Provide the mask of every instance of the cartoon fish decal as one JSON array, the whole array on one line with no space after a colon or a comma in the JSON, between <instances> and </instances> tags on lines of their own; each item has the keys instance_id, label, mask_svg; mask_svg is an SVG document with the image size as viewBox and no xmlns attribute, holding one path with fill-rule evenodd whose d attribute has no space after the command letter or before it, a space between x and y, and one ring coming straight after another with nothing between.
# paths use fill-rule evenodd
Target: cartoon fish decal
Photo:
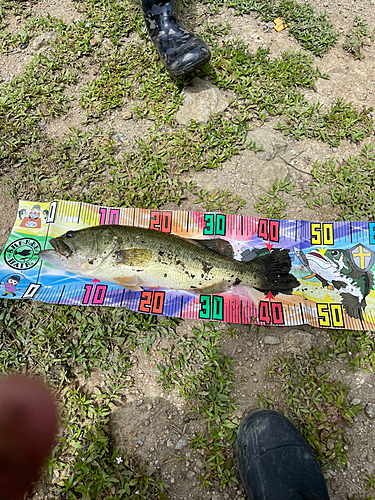
<instances>
[{"instance_id":1,"label":"cartoon fish decal","mask_svg":"<svg viewBox=\"0 0 375 500\"><path fill-rule=\"evenodd\" d=\"M270 252L250 262L240 262L221 254L220 247L228 254L228 245L215 245L214 251L205 247L211 243L204 241L195 244L179 237L152 230L127 226L110 225L86 228L76 231L68 231L65 235L49 240L54 250L44 250L38 254L43 261L71 272L88 277L114 283L132 290L140 290L144 287L149 288L161 288L183 290L201 294L209 294L220 293L238 285L253 287L263 291L289 293L300 284L290 272L291 266L289 250L285 249Z\"/></svg>"},{"instance_id":2,"label":"cartoon fish decal","mask_svg":"<svg viewBox=\"0 0 375 500\"><path fill-rule=\"evenodd\" d=\"M302 279L309 279L313 277L321 281L323 287L333 290L337 290L342 298L342 305L349 316L358 319L363 319L363 312L366 307L366 298L372 289L373 285L373 275L371 269L374 263L374 252L361 244L358 244L349 249L338 249L326 250L323 255L319 251L315 251L305 254L298 248L294 249L295 254L310 274Z\"/></svg>"}]
</instances>

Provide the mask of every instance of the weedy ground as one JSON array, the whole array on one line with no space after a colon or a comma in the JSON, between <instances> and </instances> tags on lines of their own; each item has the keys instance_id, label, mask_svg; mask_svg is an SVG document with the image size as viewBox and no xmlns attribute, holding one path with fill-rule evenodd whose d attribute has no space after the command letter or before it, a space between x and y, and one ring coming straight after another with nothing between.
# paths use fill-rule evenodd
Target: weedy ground
<instances>
[{"instance_id":1,"label":"weedy ground","mask_svg":"<svg viewBox=\"0 0 375 500\"><path fill-rule=\"evenodd\" d=\"M289 200L297 198L312 209L333 206L343 220L374 219L374 153L368 139L373 130L373 109L359 106L337 95L327 106L306 97L316 90L316 83L329 77L319 69L320 58L339 43L339 33L319 8L289 0L258 2L254 0L212 0L184 6L187 20L212 48L212 60L193 75L171 79L165 72L146 33L139 5L128 0L82 0L74 3L77 20L67 21L49 14L34 16L37 0L0 0L0 59L26 49L42 32L51 34L48 51L37 51L14 78L0 84L0 168L3 184L10 198L43 201L65 199L117 206L152 208L190 203L191 209L233 211L256 209L269 217L286 218ZM203 498L213 498L212 494L241 495L235 470L234 445L237 426L247 406L237 401L239 381L246 384L247 376L236 377L234 354L223 354L223 340L237 343L249 337L262 338L264 329L253 326L244 334L212 324L192 327L188 335L178 335L181 322L139 315L126 310L59 307L3 300L0 306L0 372L18 371L42 376L54 390L62 412L60 437L34 496L38 498L145 498L168 498L168 488L161 474L117 449L110 432L110 416L124 401L132 355L139 347L149 354L156 339L167 338L170 345L156 357L160 384L166 394L176 390L190 412L197 414L201 427L188 444L204 464L199 474ZM324 469L345 466L348 449L341 433L361 415L361 404L348 404L348 387L319 368L344 359L353 370L374 370L374 338L371 332L339 332L331 332L331 343L304 353L267 354L269 380L278 386L278 393L258 390L258 406L279 409L295 422L314 450ZM294 142L305 139L336 148L344 144L364 145L361 153L347 158L318 159L307 183L275 178L272 188L256 200L246 200L228 189L205 189L186 179L186 173L220 168L246 151L259 151L262 147L246 139L251 127L277 119L276 129ZM193 122L182 128L176 121L176 113L182 101L182 91L195 77L207 77L230 97L227 111L211 117L205 125ZM272 25L276 17L282 17L297 48L271 55L268 47L251 48L244 38L230 36L231 24L216 17L225 6L235 22L250 15ZM130 147L121 147L109 119L125 103L131 103L131 116L148 124L149 130ZM373 40L365 22L357 16L342 48L359 60ZM64 119L77 107L82 113L82 122L59 137L51 137L45 124ZM106 375L104 387L88 390L83 381L97 370ZM371 490L375 486L371 474L361 483ZM199 22L198 10L205 20Z\"/></svg>"}]
</instances>

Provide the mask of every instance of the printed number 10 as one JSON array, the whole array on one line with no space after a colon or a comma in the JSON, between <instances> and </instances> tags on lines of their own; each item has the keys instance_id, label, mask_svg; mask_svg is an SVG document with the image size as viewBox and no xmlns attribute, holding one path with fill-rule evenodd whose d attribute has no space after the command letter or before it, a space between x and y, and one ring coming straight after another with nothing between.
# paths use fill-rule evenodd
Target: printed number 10
<instances>
[{"instance_id":1,"label":"printed number 10","mask_svg":"<svg viewBox=\"0 0 375 500\"><path fill-rule=\"evenodd\" d=\"M99 224L102 225L106 225L107 213L108 211L108 217L107 224L112 225L118 225L119 223L120 211L119 209L109 209L109 212L107 208L101 208L99 209L100 215L100 220Z\"/></svg>"},{"instance_id":2,"label":"printed number 10","mask_svg":"<svg viewBox=\"0 0 375 500\"><path fill-rule=\"evenodd\" d=\"M83 305L93 304L98 305L103 305L107 290L107 285L97 285L95 286L91 284L87 284L84 286L85 290L85 294L82 301ZM94 289L94 293L92 293L93 291Z\"/></svg>"}]
</instances>

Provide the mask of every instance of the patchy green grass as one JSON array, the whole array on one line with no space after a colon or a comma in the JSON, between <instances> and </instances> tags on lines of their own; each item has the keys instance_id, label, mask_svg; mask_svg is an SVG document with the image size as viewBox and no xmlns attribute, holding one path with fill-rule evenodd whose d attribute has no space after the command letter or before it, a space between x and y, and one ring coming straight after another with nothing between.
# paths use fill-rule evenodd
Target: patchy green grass
<instances>
[{"instance_id":1,"label":"patchy green grass","mask_svg":"<svg viewBox=\"0 0 375 500\"><path fill-rule=\"evenodd\" d=\"M268 191L267 195L259 197L258 202L254 206L258 212L265 215L269 218L274 218L285 219L286 215L285 210L287 206L287 201L284 201L283 195L284 193L289 194L293 192L295 185L286 179L282 180L276 179L272 187Z\"/></svg>"},{"instance_id":2,"label":"patchy green grass","mask_svg":"<svg viewBox=\"0 0 375 500\"><path fill-rule=\"evenodd\" d=\"M25 301L16 302L3 300L0 309L0 328L2 340L0 351L0 373L21 372L43 377L51 387L57 391L62 413L62 433L48 463L48 472L60 480L52 487L57 498L87 498L106 499L135 498L163 500L167 498L165 487L158 477L149 475L143 469L133 465L112 446L108 429L108 419L121 395L124 384L124 375L129 366L128 359L136 345L147 349L158 336L171 334L176 322L166 319L159 321L155 317L135 314L125 309L51 306ZM96 389L93 393L85 393L77 382L77 375L82 374L86 379L94 370L100 370L106 377L105 390Z\"/></svg>"},{"instance_id":3,"label":"patchy green grass","mask_svg":"<svg viewBox=\"0 0 375 500\"><path fill-rule=\"evenodd\" d=\"M47 140L42 150L34 149L32 154L26 155L22 152L14 155L15 160L18 164L18 172L4 178L5 183L13 196L41 199L61 198L101 204L103 199L114 206L138 206L144 208L156 208L168 202L179 203L183 197L184 184L178 180L178 174L188 169L219 168L223 162L247 147L246 138L247 126L217 117L203 125L192 123L185 132L178 130L171 133L155 132L146 139L139 141L135 152L125 152L122 159L115 158L116 146L109 133L98 132L84 133L75 130L62 142Z\"/></svg>"},{"instance_id":4,"label":"patchy green grass","mask_svg":"<svg viewBox=\"0 0 375 500\"><path fill-rule=\"evenodd\" d=\"M138 117L164 121L171 124L174 119L179 105L182 99L180 91L182 86L174 82L164 70L151 43L143 41L131 43L123 48L121 53L115 51L100 69L101 75L87 84L83 90L80 104L87 112L89 118L98 117L104 112L122 105L125 97L135 102L134 111Z\"/></svg>"},{"instance_id":5,"label":"patchy green grass","mask_svg":"<svg viewBox=\"0 0 375 500\"><path fill-rule=\"evenodd\" d=\"M31 155L20 155L18 175L7 176L3 180L13 196L37 199L50 199L57 198L82 201L101 204L103 199L114 206L139 206L144 208L155 207L167 202L179 203L182 197L182 183L170 177L165 163L156 155L139 158L139 154L126 154L123 160L115 159L115 143L110 138L110 133L95 131L91 133L84 133L74 129L67 138L61 142L46 140L44 150L35 149Z\"/></svg>"},{"instance_id":6,"label":"patchy green grass","mask_svg":"<svg viewBox=\"0 0 375 500\"><path fill-rule=\"evenodd\" d=\"M81 0L75 3L82 20L68 23L50 16L31 18L28 8L37 1L0 0L0 51L3 55L16 51L42 33L52 32L55 36L43 54L36 55L22 74L0 88L0 170L12 173L4 181L13 197L45 201L58 198L119 206L160 207L169 202L178 205L188 187L205 210L235 211L244 201L226 191L197 191L195 186L182 183L181 172L216 168L246 148L257 149L246 137L253 120L265 121L271 116L281 116L280 130L297 138L312 137L336 146L342 138L358 142L373 130L371 110L357 111L352 104L339 99L328 111L308 103L302 92L313 87L318 78L327 78L313 64L313 58L303 52L287 52L272 60L267 49L252 51L243 41L223 42L231 26L203 20L197 28L212 49L212 60L194 74L172 80L165 72L148 37L139 5L130 0ZM167 494L161 479L146 472L112 448L107 419L121 397L129 356L137 345L147 350L159 335L174 337L175 323L122 310L58 307L3 301L0 307L0 373L19 371L43 376L57 393L63 409L61 438L48 464L49 472L57 480L53 486L55 498L131 498L165 499ZM236 406L233 394L234 377L230 360L220 354L218 344L222 333L209 324L174 342L174 351L164 353L158 369L165 389L177 388L201 421L201 429L191 445L207 467L201 482L210 488L215 480L223 487L235 484L233 447L238 421L233 416ZM341 418L350 420L356 410L347 409L344 389L315 372L319 356L315 351L313 358L279 359L269 372L283 381L283 401L324 464L344 461L337 423ZM372 213L373 154L368 150L348 165L317 164L314 174L320 189L317 204L327 200L342 206L343 218ZM266 22L280 16L290 23L289 32L315 55L323 55L338 39L324 14L316 14L310 5L284 0L263 3L252 0L229 0L236 13L257 12ZM118 147L111 130L73 131L59 141L49 140L43 131L43 122L66 115L73 103L86 111L89 126L130 100L134 117L152 120L155 126L131 151ZM211 117L207 124L190 123L187 127L177 127L176 116L182 91L194 76L207 77L230 97L227 112ZM270 217L285 217L285 197L294 187L285 180L277 180L268 194L259 201L257 208ZM372 366L373 339L359 334L336 350L347 354L356 367ZM84 394L78 376L89 377L98 369L108 378L104 389ZM7 32L8 14L20 16L16 33ZM78 91L73 90L83 74L95 76ZM209 4L216 9L223 2L216 0ZM272 404L271 400L260 397L264 404Z\"/></svg>"},{"instance_id":7,"label":"patchy green grass","mask_svg":"<svg viewBox=\"0 0 375 500\"><path fill-rule=\"evenodd\" d=\"M307 3L299 3L293 0L273 0L266 2L255 0L229 0L227 5L234 8L239 15L254 12L258 13L262 20L266 22L274 21L277 18L282 18L289 26L289 33L294 36L304 49L311 51L315 56L322 56L334 45L339 37L339 34L335 32L332 25L326 20L326 13L316 13L311 4ZM204 0L208 3L213 6L223 5L223 0Z\"/></svg>"},{"instance_id":8,"label":"patchy green grass","mask_svg":"<svg viewBox=\"0 0 375 500\"><path fill-rule=\"evenodd\" d=\"M70 99L64 92L65 87L76 82L76 76L69 70L61 70L55 63L44 56L39 56L31 64L27 66L24 73L8 84L0 87L0 168L4 171L4 165L11 160L16 162L20 161L19 157L13 156L15 152L20 151L24 147L41 139L41 132L38 124L46 117L55 117L67 112Z\"/></svg>"},{"instance_id":9,"label":"patchy green grass","mask_svg":"<svg viewBox=\"0 0 375 500\"><path fill-rule=\"evenodd\" d=\"M310 186L308 204L311 206L318 203L322 205L329 204L339 208L339 217L345 220L375 220L375 198L374 193L375 179L374 175L375 167L375 154L371 144L364 148L360 155L348 158L347 160L340 162L333 158L324 163L316 162L312 174L314 179Z\"/></svg>"},{"instance_id":10,"label":"patchy green grass","mask_svg":"<svg viewBox=\"0 0 375 500\"><path fill-rule=\"evenodd\" d=\"M345 41L343 47L346 51L354 55L355 60L360 60L364 58L364 55L361 49L366 46L370 46L373 41L374 35L374 31L369 31L367 22L359 16L356 15L353 23L353 27L351 31L346 35Z\"/></svg>"},{"instance_id":11,"label":"patchy green grass","mask_svg":"<svg viewBox=\"0 0 375 500\"><path fill-rule=\"evenodd\" d=\"M238 210L245 205L246 202L238 195L233 195L228 189L224 190L216 189L210 192L202 189L198 192L192 192L198 199L194 201L194 204L198 204L203 205L204 211L219 211L229 213L234 213ZM198 210L201 208L197 206Z\"/></svg>"},{"instance_id":12,"label":"patchy green grass","mask_svg":"<svg viewBox=\"0 0 375 500\"><path fill-rule=\"evenodd\" d=\"M329 373L319 374L316 369L320 365L325 364L329 357L328 353L315 349L311 352L293 357L277 357L267 370L268 376L281 386L281 399L277 401L278 407L289 418L297 423L300 431L310 445L318 459L323 469L328 466L342 466L346 461L346 452L341 436L341 426L343 422L352 423L354 418L361 410L360 405L350 407L346 400L346 395L349 388L344 386L340 382L336 383L330 380ZM261 407L271 408L277 406L269 395L261 394L258 398Z\"/></svg>"},{"instance_id":13,"label":"patchy green grass","mask_svg":"<svg viewBox=\"0 0 375 500\"><path fill-rule=\"evenodd\" d=\"M335 344L335 354L340 357L346 358L351 366L354 370L362 369L369 370L375 370L375 334L371 331L341 331L331 331L331 338Z\"/></svg>"},{"instance_id":14,"label":"patchy green grass","mask_svg":"<svg viewBox=\"0 0 375 500\"><path fill-rule=\"evenodd\" d=\"M339 97L327 112L323 112L321 104L311 105L306 103L302 103L286 111L286 120L278 123L277 129L282 130L285 135L293 134L298 140L303 137L314 138L328 142L331 146L335 147L339 146L341 140L346 139L354 142L358 142L362 140L373 131L373 121L372 116L373 108L363 108L360 112L350 103Z\"/></svg>"},{"instance_id":15,"label":"patchy green grass","mask_svg":"<svg viewBox=\"0 0 375 500\"><path fill-rule=\"evenodd\" d=\"M235 484L237 480L233 473L234 445L239 421L232 416L236 408L235 399L232 394L234 374L231 368L232 360L220 354L218 344L223 333L212 324L206 324L199 329L193 328L191 336L181 337L171 349L160 353L163 357L162 361L157 365L160 372L160 381L167 391L177 387L181 396L187 400L191 411L197 413L201 420L203 429L194 438L191 445L205 464L206 474L201 476L202 484L207 487L211 487L216 478L220 483L221 488Z\"/></svg>"}]
</instances>

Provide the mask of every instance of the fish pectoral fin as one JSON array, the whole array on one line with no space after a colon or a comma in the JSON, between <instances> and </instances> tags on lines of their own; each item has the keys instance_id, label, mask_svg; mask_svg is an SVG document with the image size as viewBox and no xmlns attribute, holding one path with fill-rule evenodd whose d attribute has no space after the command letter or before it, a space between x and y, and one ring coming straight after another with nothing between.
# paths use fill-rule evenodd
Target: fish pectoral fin
<instances>
[{"instance_id":1,"label":"fish pectoral fin","mask_svg":"<svg viewBox=\"0 0 375 500\"><path fill-rule=\"evenodd\" d=\"M228 241L218 238L213 239L203 240L196 239L188 240L204 248L208 249L217 254L222 255L230 259L234 259L234 253L232 245Z\"/></svg>"},{"instance_id":2,"label":"fish pectoral fin","mask_svg":"<svg viewBox=\"0 0 375 500\"><path fill-rule=\"evenodd\" d=\"M189 291L201 294L206 294L210 295L211 294L215 294L225 292L228 288L228 284L225 280L220 282L214 283L214 284L199 288L191 289Z\"/></svg>"},{"instance_id":3,"label":"fish pectoral fin","mask_svg":"<svg viewBox=\"0 0 375 500\"><path fill-rule=\"evenodd\" d=\"M140 291L143 289L140 287L140 283L139 280L137 276L129 276L131 277L123 276L119 276L114 278L115 282L119 285L125 288L136 291Z\"/></svg>"},{"instance_id":4,"label":"fish pectoral fin","mask_svg":"<svg viewBox=\"0 0 375 500\"><path fill-rule=\"evenodd\" d=\"M132 248L133 249L120 250L114 251L114 255L116 260L116 264L121 264L129 266L140 267L145 267L149 262L151 258L152 254L150 250L146 249L142 249Z\"/></svg>"},{"instance_id":5,"label":"fish pectoral fin","mask_svg":"<svg viewBox=\"0 0 375 500\"><path fill-rule=\"evenodd\" d=\"M332 283L333 286L337 289L345 288L347 287L347 283L341 281L333 280Z\"/></svg>"}]
</instances>

